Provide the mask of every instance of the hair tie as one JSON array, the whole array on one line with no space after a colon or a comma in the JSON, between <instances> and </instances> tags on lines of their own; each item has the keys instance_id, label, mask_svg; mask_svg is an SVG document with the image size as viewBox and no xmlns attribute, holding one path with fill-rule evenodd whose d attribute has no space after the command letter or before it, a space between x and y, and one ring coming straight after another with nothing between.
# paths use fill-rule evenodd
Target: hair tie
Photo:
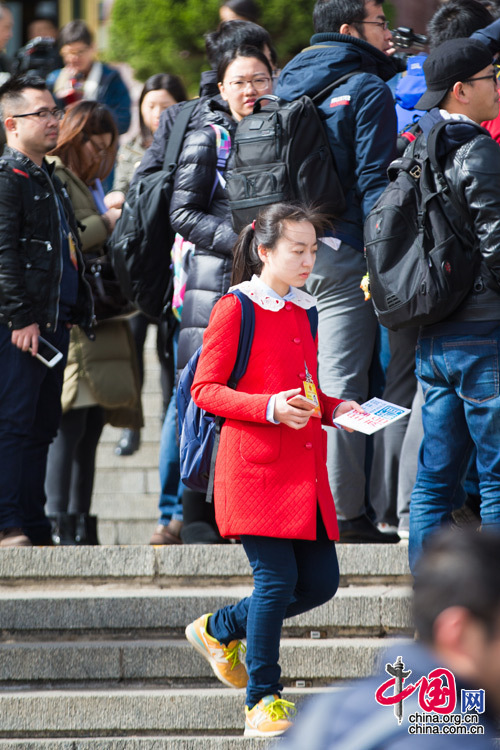
<instances>
[{"instance_id":1,"label":"hair tie","mask_svg":"<svg viewBox=\"0 0 500 750\"><path fill-rule=\"evenodd\" d=\"M255 225L256 221L255 218L252 222L251 227L254 232L255 230Z\"/></svg>"}]
</instances>

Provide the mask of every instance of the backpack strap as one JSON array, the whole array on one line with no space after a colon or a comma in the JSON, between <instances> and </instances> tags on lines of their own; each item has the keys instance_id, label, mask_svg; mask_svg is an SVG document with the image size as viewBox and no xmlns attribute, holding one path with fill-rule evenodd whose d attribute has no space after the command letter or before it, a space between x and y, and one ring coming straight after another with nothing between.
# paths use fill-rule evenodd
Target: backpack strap
<instances>
[{"instance_id":1,"label":"backpack strap","mask_svg":"<svg viewBox=\"0 0 500 750\"><path fill-rule=\"evenodd\" d=\"M365 71L360 70L356 70L347 73L334 81L311 98L312 102L317 105L323 101L331 91L344 83L354 76L364 73Z\"/></svg>"},{"instance_id":2,"label":"backpack strap","mask_svg":"<svg viewBox=\"0 0 500 750\"><path fill-rule=\"evenodd\" d=\"M195 108L199 104L199 99L194 99L184 103L173 124L167 144L164 158L163 169L171 174L175 172L188 124Z\"/></svg>"},{"instance_id":3,"label":"backpack strap","mask_svg":"<svg viewBox=\"0 0 500 750\"><path fill-rule=\"evenodd\" d=\"M308 316L311 329L311 333L314 341L316 338L318 327L318 311L316 306L310 308L306 311Z\"/></svg>"},{"instance_id":4,"label":"backpack strap","mask_svg":"<svg viewBox=\"0 0 500 750\"><path fill-rule=\"evenodd\" d=\"M255 312L254 305L250 298L237 289L227 293L232 294L238 298L241 304L241 321L237 355L235 364L227 385L232 389L236 389L237 384L246 371L253 341L255 326ZM215 465L220 439L221 429L224 422L224 417L215 416L215 429L214 444L211 458L209 478L206 497L206 502L211 503L213 499Z\"/></svg>"},{"instance_id":5,"label":"backpack strap","mask_svg":"<svg viewBox=\"0 0 500 750\"><path fill-rule=\"evenodd\" d=\"M210 123L210 126L214 131L216 135L216 143L217 165L216 176L210 197L210 202L211 204L217 185L219 181L222 188L226 188L226 181L223 175L225 170L230 153L231 147L231 137L227 129L217 124Z\"/></svg>"}]
</instances>

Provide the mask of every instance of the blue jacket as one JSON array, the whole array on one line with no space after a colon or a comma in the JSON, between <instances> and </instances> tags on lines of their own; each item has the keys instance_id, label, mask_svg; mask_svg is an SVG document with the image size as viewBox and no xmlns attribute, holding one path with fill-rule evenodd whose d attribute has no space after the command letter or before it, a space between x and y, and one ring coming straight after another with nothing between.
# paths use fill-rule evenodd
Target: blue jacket
<instances>
[{"instance_id":1,"label":"blue jacket","mask_svg":"<svg viewBox=\"0 0 500 750\"><path fill-rule=\"evenodd\" d=\"M130 126L131 118L131 99L127 88L118 70L102 63L102 73L97 90L96 100L101 103L106 105L111 111L113 115L120 134L126 133ZM61 72L61 68L51 72L47 78L47 85L52 91L58 77Z\"/></svg>"},{"instance_id":2,"label":"blue jacket","mask_svg":"<svg viewBox=\"0 0 500 750\"><path fill-rule=\"evenodd\" d=\"M391 59L364 40L336 33L320 33L311 38L311 48L307 48L290 61L281 73L275 94L289 102L303 95L314 96L330 83L351 71L363 71L335 89L318 108L324 120L339 174L346 195L347 209L335 225L334 236L363 252L363 221L388 183L386 172L389 163L396 157L396 118L392 93L384 81L391 79L397 71Z\"/></svg>"}]
</instances>

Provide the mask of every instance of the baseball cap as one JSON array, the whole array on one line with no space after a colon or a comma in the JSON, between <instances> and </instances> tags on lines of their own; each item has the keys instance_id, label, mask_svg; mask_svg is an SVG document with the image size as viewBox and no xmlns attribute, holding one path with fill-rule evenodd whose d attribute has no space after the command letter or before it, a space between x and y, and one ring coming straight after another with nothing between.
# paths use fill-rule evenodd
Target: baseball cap
<instances>
[{"instance_id":1,"label":"baseball cap","mask_svg":"<svg viewBox=\"0 0 500 750\"><path fill-rule=\"evenodd\" d=\"M444 42L431 51L423 65L427 89L415 106L419 109L428 110L439 105L456 82L467 80L492 63L492 54L486 45L477 40L466 38L455 38Z\"/></svg>"}]
</instances>

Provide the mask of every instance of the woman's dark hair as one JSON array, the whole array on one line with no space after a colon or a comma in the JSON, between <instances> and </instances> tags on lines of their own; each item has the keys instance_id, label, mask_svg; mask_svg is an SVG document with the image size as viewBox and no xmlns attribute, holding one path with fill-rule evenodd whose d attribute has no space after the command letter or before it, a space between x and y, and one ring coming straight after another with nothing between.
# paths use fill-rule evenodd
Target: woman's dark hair
<instances>
[{"instance_id":1,"label":"woman's dark hair","mask_svg":"<svg viewBox=\"0 0 500 750\"><path fill-rule=\"evenodd\" d=\"M84 100L75 104L67 109L61 124L57 146L49 153L60 157L63 163L84 182L88 184L97 177L102 180L110 174L115 161L118 144L118 130L111 112L106 106L95 101ZM110 133L112 137L111 144L104 155L96 153L94 159L85 146L92 135L100 135ZM96 172L96 161L100 166Z\"/></svg>"},{"instance_id":2,"label":"woman's dark hair","mask_svg":"<svg viewBox=\"0 0 500 750\"><path fill-rule=\"evenodd\" d=\"M263 28L257 24L237 19L221 23L216 31L205 34L205 46L207 58L212 68L216 69L219 62L223 55L229 50L243 46L253 46L263 51L265 44L269 49L273 65L277 65L277 54L275 49L272 44L269 33Z\"/></svg>"},{"instance_id":3,"label":"woman's dark hair","mask_svg":"<svg viewBox=\"0 0 500 750\"><path fill-rule=\"evenodd\" d=\"M283 235L286 222L308 222L312 224L317 234L323 231L329 223L325 215L313 208L307 206L287 203L276 203L261 210L253 223L246 226L241 232L233 250L233 264L231 286L251 279L253 274L259 275L262 270L263 264L258 254L258 246L261 245L272 250Z\"/></svg>"},{"instance_id":4,"label":"woman's dark hair","mask_svg":"<svg viewBox=\"0 0 500 750\"><path fill-rule=\"evenodd\" d=\"M58 49L60 49L66 45L79 42L91 47L93 43L93 36L86 23L82 20L73 20L66 24L60 31L57 40Z\"/></svg>"},{"instance_id":5,"label":"woman's dark hair","mask_svg":"<svg viewBox=\"0 0 500 750\"><path fill-rule=\"evenodd\" d=\"M223 0L220 5L220 7L226 7L233 11L236 14L241 17L242 20L246 20L257 23L260 15L260 10L257 4L252 0Z\"/></svg>"},{"instance_id":6,"label":"woman's dark hair","mask_svg":"<svg viewBox=\"0 0 500 750\"><path fill-rule=\"evenodd\" d=\"M141 92L138 104L139 110L139 118L141 137L144 146L146 146L152 135L151 132L144 122L141 110L142 103L145 97L149 92L159 90L165 90L174 98L177 103L182 102L187 100L187 93L183 83L179 77L174 75L164 73L160 73L152 76L147 79Z\"/></svg>"},{"instance_id":7,"label":"woman's dark hair","mask_svg":"<svg viewBox=\"0 0 500 750\"><path fill-rule=\"evenodd\" d=\"M218 82L222 82L224 78L226 71L230 64L240 57L251 58L255 58L265 65L268 70L271 77L272 77L273 73L271 65L267 57L263 53L262 51L255 47L245 45L232 50L228 50L223 56L220 61L217 68L217 78Z\"/></svg>"}]
</instances>

